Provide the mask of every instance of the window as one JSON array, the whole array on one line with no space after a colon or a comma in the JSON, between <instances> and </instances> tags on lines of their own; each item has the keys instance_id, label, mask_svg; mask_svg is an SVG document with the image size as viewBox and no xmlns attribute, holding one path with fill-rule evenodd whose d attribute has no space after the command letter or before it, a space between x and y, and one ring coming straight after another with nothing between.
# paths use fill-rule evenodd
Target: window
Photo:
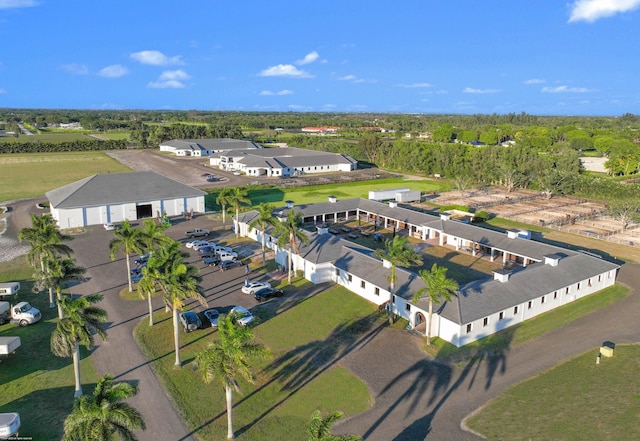
<instances>
[{"instance_id":1,"label":"window","mask_svg":"<svg viewBox=\"0 0 640 441\"><path fill-rule=\"evenodd\" d=\"M577 290L580 290L581 286L581 282L578 282L577 285Z\"/></svg>"},{"instance_id":2,"label":"window","mask_svg":"<svg viewBox=\"0 0 640 441\"><path fill-rule=\"evenodd\" d=\"M393 295L393 303L397 302L396 301L396 295Z\"/></svg>"},{"instance_id":3,"label":"window","mask_svg":"<svg viewBox=\"0 0 640 441\"><path fill-rule=\"evenodd\" d=\"M411 305L408 303L407 302L405 307L406 311L410 312L411 310Z\"/></svg>"},{"instance_id":4,"label":"window","mask_svg":"<svg viewBox=\"0 0 640 441\"><path fill-rule=\"evenodd\" d=\"M347 277L349 282L352 282L352 275L350 274L349 273Z\"/></svg>"},{"instance_id":5,"label":"window","mask_svg":"<svg viewBox=\"0 0 640 441\"><path fill-rule=\"evenodd\" d=\"M514 309L513 314L516 315L518 314L518 306L515 306Z\"/></svg>"},{"instance_id":6,"label":"window","mask_svg":"<svg viewBox=\"0 0 640 441\"><path fill-rule=\"evenodd\" d=\"M544 304L545 302L545 296L542 296L541 300L541 304Z\"/></svg>"},{"instance_id":7,"label":"window","mask_svg":"<svg viewBox=\"0 0 640 441\"><path fill-rule=\"evenodd\" d=\"M555 291L554 294L553 298L556 299L557 299L558 295L557 291Z\"/></svg>"},{"instance_id":8,"label":"window","mask_svg":"<svg viewBox=\"0 0 640 441\"><path fill-rule=\"evenodd\" d=\"M532 301L529 301L528 304L528 309L531 309L532 307Z\"/></svg>"},{"instance_id":9,"label":"window","mask_svg":"<svg viewBox=\"0 0 640 441\"><path fill-rule=\"evenodd\" d=\"M591 287L592 285L591 279L592 278L588 279L588 287Z\"/></svg>"},{"instance_id":10,"label":"window","mask_svg":"<svg viewBox=\"0 0 640 441\"><path fill-rule=\"evenodd\" d=\"M377 296L381 295L380 294L380 290L377 286L374 291L374 294Z\"/></svg>"},{"instance_id":11,"label":"window","mask_svg":"<svg viewBox=\"0 0 640 441\"><path fill-rule=\"evenodd\" d=\"M499 320L503 320L504 318L504 312L500 312L499 315Z\"/></svg>"},{"instance_id":12,"label":"window","mask_svg":"<svg viewBox=\"0 0 640 441\"><path fill-rule=\"evenodd\" d=\"M565 294L569 294L569 287L568 287L566 288L565 289Z\"/></svg>"},{"instance_id":13,"label":"window","mask_svg":"<svg viewBox=\"0 0 640 441\"><path fill-rule=\"evenodd\" d=\"M363 280L360 285L362 289L365 289L366 285L365 281Z\"/></svg>"},{"instance_id":14,"label":"window","mask_svg":"<svg viewBox=\"0 0 640 441\"><path fill-rule=\"evenodd\" d=\"M598 282L600 282L602 277L602 275L598 275Z\"/></svg>"},{"instance_id":15,"label":"window","mask_svg":"<svg viewBox=\"0 0 640 441\"><path fill-rule=\"evenodd\" d=\"M335 275L338 277L340 277L340 269L336 268L335 271Z\"/></svg>"},{"instance_id":16,"label":"window","mask_svg":"<svg viewBox=\"0 0 640 441\"><path fill-rule=\"evenodd\" d=\"M466 325L466 332L467 334L471 332L472 330L472 324L470 323Z\"/></svg>"},{"instance_id":17,"label":"window","mask_svg":"<svg viewBox=\"0 0 640 441\"><path fill-rule=\"evenodd\" d=\"M483 327L484 327L488 326L489 322L489 318L487 317L486 316L483 320Z\"/></svg>"}]
</instances>

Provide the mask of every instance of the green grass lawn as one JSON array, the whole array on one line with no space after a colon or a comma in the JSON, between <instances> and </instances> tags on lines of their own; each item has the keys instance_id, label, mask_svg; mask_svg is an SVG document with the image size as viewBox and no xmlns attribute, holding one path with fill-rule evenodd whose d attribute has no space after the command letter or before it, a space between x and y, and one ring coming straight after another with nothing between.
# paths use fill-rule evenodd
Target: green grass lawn
<instances>
[{"instance_id":1,"label":"green grass lawn","mask_svg":"<svg viewBox=\"0 0 640 441\"><path fill-rule=\"evenodd\" d=\"M34 440L46 440L61 439L63 431L63 422L72 409L75 385L73 368L71 358L60 358L53 356L49 349L50 336L55 326L57 315L57 309L49 309L48 294L44 292L37 294L32 293L31 270L25 265L26 259L22 258L11 262L3 263L0 272L0 282L20 281L21 287L18 299L22 301L28 301L42 312L44 318L34 325L23 327L11 324L0 325L0 336L20 336L21 345L14 354L2 357L0 364L0 413L11 412L19 412L21 419L21 427L20 434ZM81 376L84 393L92 393L98 377L86 352L82 350Z\"/></svg>"},{"instance_id":2,"label":"green grass lawn","mask_svg":"<svg viewBox=\"0 0 640 441\"><path fill-rule=\"evenodd\" d=\"M534 378L512 387L471 418L467 423L473 430L482 434L489 440L526 441L530 440L599 441L635 440L640 439L640 426L639 422L640 408L640 346L616 346L613 358L602 358L600 364L596 364L597 348Z\"/></svg>"},{"instance_id":3,"label":"green grass lawn","mask_svg":"<svg viewBox=\"0 0 640 441\"><path fill-rule=\"evenodd\" d=\"M324 412L342 410L348 417L368 409L371 401L366 385L337 363L359 338L382 324L373 305L341 288L335 288L301 302L297 306L264 321L254 328L256 338L271 349L273 356L257 366L257 383L253 385L241 382L243 395L234 394L234 426L238 440L306 440L306 428L312 412L319 408ZM182 368L174 368L172 326L169 314L160 311L155 318L158 323L151 329L145 319L136 329L136 337L189 425L200 439L224 439L226 435L226 413L223 389L217 384L205 385L194 363L195 355L218 336L216 332L208 329L186 334L181 331L181 348Z\"/></svg>"},{"instance_id":4,"label":"green grass lawn","mask_svg":"<svg viewBox=\"0 0 640 441\"><path fill-rule=\"evenodd\" d=\"M37 142L50 143L68 142L77 141L82 141L90 139L87 134L70 132L65 132L63 133L50 133L36 134L27 136L25 135L17 137L6 137L0 138L0 142L15 143L33 143Z\"/></svg>"},{"instance_id":5,"label":"green grass lawn","mask_svg":"<svg viewBox=\"0 0 640 441\"><path fill-rule=\"evenodd\" d=\"M84 178L93 174L131 171L126 167L102 152L66 152L64 153L56 153L10 154L0 155L0 167L2 171L0 175L0 202L26 198L43 196L46 192Z\"/></svg>"}]
</instances>

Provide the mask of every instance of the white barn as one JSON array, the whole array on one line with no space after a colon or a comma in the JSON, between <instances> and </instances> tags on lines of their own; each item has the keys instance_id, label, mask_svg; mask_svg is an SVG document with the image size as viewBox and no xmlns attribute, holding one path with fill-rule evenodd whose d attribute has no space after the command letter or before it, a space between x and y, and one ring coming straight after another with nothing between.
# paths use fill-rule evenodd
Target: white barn
<instances>
[{"instance_id":1,"label":"white barn","mask_svg":"<svg viewBox=\"0 0 640 441\"><path fill-rule=\"evenodd\" d=\"M200 157L209 156L215 153L227 150L244 149L257 149L262 148L260 145L249 141L226 138L218 139L175 139L163 142L159 144L160 151L173 153L177 156L188 157Z\"/></svg>"},{"instance_id":2,"label":"white barn","mask_svg":"<svg viewBox=\"0 0 640 441\"><path fill-rule=\"evenodd\" d=\"M514 270L496 270L493 277L486 277L461 286L450 302L435 306L430 333L460 347L568 303L601 290L614 284L619 266L593 255L570 250L528 239L511 231L502 233L428 214L363 199L352 199L333 203L311 204L295 208L288 207L277 211L277 217L284 216L289 208L301 212L308 226L315 224L317 219L336 221L347 219L371 219L370 212L383 217L385 225L392 224L405 229L424 240L438 239L440 245L454 248L457 252L482 253L492 261L498 259L516 266ZM292 256L293 269L302 271L305 278L314 283L333 281L377 305L390 308L393 313L408 320L412 327L422 326L426 334L428 299L423 299L415 305L412 301L413 294L425 286L419 275L404 268L396 268L396 278L393 301L389 303L391 265L374 257L372 250L327 232L326 225L317 225L317 233L309 233L310 245L301 245L297 255ZM247 227L257 217L257 212L251 211L240 216L239 223L240 234L261 241L261 231ZM277 262L285 268L287 264L287 249L279 249L269 234L270 228L266 233L266 245L275 250Z\"/></svg>"},{"instance_id":3,"label":"white barn","mask_svg":"<svg viewBox=\"0 0 640 441\"><path fill-rule=\"evenodd\" d=\"M130 172L126 173L98 174L45 193L50 203L50 211L60 228L71 228L121 222L125 220L132 221L145 218L158 217L164 213L168 216L175 216L192 211L198 213L205 212L204 192L153 172Z\"/></svg>"}]
</instances>

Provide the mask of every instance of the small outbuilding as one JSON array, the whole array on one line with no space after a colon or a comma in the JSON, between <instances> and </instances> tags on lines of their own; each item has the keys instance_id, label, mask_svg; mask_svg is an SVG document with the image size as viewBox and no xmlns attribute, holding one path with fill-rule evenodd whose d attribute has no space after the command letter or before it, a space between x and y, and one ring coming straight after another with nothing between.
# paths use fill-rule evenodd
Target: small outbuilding
<instances>
[{"instance_id":1,"label":"small outbuilding","mask_svg":"<svg viewBox=\"0 0 640 441\"><path fill-rule=\"evenodd\" d=\"M47 192L46 195L50 203L50 211L60 228L71 228L122 222L126 220L132 221L146 218L181 215L188 212L201 213L205 211L205 192L153 172L129 172L127 173L97 174L57 189Z\"/></svg>"}]
</instances>

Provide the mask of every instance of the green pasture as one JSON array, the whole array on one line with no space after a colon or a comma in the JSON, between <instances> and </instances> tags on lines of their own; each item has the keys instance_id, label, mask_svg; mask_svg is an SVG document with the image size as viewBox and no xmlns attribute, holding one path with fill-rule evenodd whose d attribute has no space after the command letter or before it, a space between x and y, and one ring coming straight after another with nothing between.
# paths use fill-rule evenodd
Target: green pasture
<instances>
[{"instance_id":1,"label":"green pasture","mask_svg":"<svg viewBox=\"0 0 640 441\"><path fill-rule=\"evenodd\" d=\"M19 143L35 143L39 142L46 143L54 143L78 141L84 141L92 138L87 135L88 134L73 132L66 132L64 133L49 133L29 135L22 135L18 137L6 137L0 138L0 142Z\"/></svg>"},{"instance_id":2,"label":"green pasture","mask_svg":"<svg viewBox=\"0 0 640 441\"><path fill-rule=\"evenodd\" d=\"M251 309L259 319L254 331L257 339L272 351L272 357L257 366L257 383L253 385L241 382L242 394L234 394L234 426L238 440L305 440L309 419L314 410L320 409L324 412L340 410L348 416L364 411L372 404L366 385L338 364L340 359L347 354L358 340L376 331L384 322L371 304L339 286L289 307L282 305L275 316L270 313L262 314L261 309L269 307L269 303ZM150 328L144 319L136 329L137 339L189 426L200 439L224 439L226 435L226 408L223 388L218 384L205 385L194 361L196 354L217 337L217 332L209 329L186 334L180 331L182 368L174 368L174 360L171 317L169 313L159 312L155 315L156 325Z\"/></svg>"},{"instance_id":3,"label":"green pasture","mask_svg":"<svg viewBox=\"0 0 640 441\"><path fill-rule=\"evenodd\" d=\"M28 301L42 312L43 317L40 322L26 327L10 324L0 325L0 336L20 336L21 345L14 354L2 356L0 364L0 413L19 412L21 419L20 435L35 440L48 440L61 439L63 432L63 422L73 407L75 386L73 366L71 358L57 358L49 351L49 341L57 319L57 310L49 308L48 293L44 292L36 294L32 292L31 270L24 257L10 262L3 262L0 271L0 282L17 281L21 282L21 289L17 299L12 300ZM81 349L81 375L84 393L91 393L98 378L87 352Z\"/></svg>"},{"instance_id":4,"label":"green pasture","mask_svg":"<svg viewBox=\"0 0 640 441\"><path fill-rule=\"evenodd\" d=\"M640 346L616 346L613 358L602 358L600 364L596 364L597 348L509 389L467 421L469 427L491 441L504 440L514 441L543 440L561 440L566 441L635 440L640 439L639 417L640 413Z\"/></svg>"},{"instance_id":5,"label":"green pasture","mask_svg":"<svg viewBox=\"0 0 640 441\"><path fill-rule=\"evenodd\" d=\"M131 171L127 167L102 152L64 152L58 153L0 154L0 202L28 198L44 196L46 192L87 177L94 174Z\"/></svg>"},{"instance_id":6,"label":"green pasture","mask_svg":"<svg viewBox=\"0 0 640 441\"><path fill-rule=\"evenodd\" d=\"M252 206L257 205L262 202L268 203L278 206L283 206L288 199L299 205L322 202L326 202L329 196L334 196L339 199L368 198L369 190L379 190L405 187L423 192L442 191L449 188L448 184L426 180L415 180L400 178L392 178L369 181L346 182L290 188L253 186L248 187L248 193ZM215 203L219 190L213 190L207 197L207 206L217 210L222 208Z\"/></svg>"}]
</instances>

